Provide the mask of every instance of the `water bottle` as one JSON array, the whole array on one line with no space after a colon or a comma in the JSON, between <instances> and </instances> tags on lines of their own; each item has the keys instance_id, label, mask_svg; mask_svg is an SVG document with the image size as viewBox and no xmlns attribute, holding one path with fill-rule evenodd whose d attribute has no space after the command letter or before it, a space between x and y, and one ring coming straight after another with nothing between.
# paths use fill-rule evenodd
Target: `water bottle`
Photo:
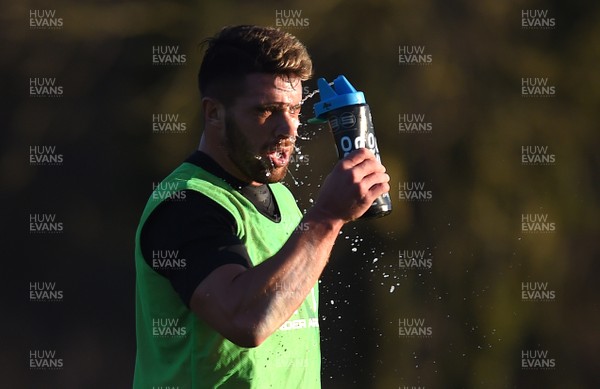
<instances>
[{"instance_id":1,"label":"water bottle","mask_svg":"<svg viewBox=\"0 0 600 389\"><path fill-rule=\"evenodd\" d=\"M333 82L333 89L323 77L318 80L318 85L321 101L315 104L313 108L317 119L323 119L329 122L336 143L339 159L343 158L352 151L361 148L367 148L373 152L379 162L381 160L369 107L366 103L363 92L357 91L344 76L340 75ZM385 193L377 198L370 207L360 218L380 217L389 214L392 208L389 193Z\"/></svg>"}]
</instances>

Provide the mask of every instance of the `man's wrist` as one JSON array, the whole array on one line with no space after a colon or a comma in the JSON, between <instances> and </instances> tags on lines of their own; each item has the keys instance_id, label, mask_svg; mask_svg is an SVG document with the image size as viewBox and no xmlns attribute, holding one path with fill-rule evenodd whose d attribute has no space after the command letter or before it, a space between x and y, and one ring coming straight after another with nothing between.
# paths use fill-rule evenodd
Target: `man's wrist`
<instances>
[{"instance_id":1,"label":"man's wrist","mask_svg":"<svg viewBox=\"0 0 600 389\"><path fill-rule=\"evenodd\" d=\"M341 229L346 222L342 219L333 215L333 214L327 211L317 207L313 207L307 211L302 221L304 224L306 230L311 229L311 226L315 228L322 229L325 231L331 231L337 234Z\"/></svg>"}]
</instances>

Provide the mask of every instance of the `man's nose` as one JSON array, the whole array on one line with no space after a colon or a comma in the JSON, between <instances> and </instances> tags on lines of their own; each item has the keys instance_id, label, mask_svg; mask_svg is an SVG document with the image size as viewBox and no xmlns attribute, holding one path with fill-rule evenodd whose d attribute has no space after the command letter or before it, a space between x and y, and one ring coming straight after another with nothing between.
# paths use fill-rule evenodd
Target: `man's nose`
<instances>
[{"instance_id":1,"label":"man's nose","mask_svg":"<svg viewBox=\"0 0 600 389\"><path fill-rule=\"evenodd\" d=\"M300 123L297 114L292 112L288 109L281 112L280 119L277 124L276 133L277 136L292 137L297 137L297 130Z\"/></svg>"}]
</instances>

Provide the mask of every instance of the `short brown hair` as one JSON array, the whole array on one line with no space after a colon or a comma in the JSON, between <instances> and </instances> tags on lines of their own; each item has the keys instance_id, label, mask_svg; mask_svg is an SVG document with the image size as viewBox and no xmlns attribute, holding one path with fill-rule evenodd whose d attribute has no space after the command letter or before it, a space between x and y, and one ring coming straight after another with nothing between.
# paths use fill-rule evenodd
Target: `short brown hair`
<instances>
[{"instance_id":1,"label":"short brown hair","mask_svg":"<svg viewBox=\"0 0 600 389\"><path fill-rule=\"evenodd\" d=\"M312 74L312 62L305 46L294 36L277 28L246 25L225 27L213 37L204 40L203 44L207 46L198 76L199 89L202 95L216 98L228 106L241 93L245 76L252 73L266 73L297 78L304 81L310 78Z\"/></svg>"}]
</instances>

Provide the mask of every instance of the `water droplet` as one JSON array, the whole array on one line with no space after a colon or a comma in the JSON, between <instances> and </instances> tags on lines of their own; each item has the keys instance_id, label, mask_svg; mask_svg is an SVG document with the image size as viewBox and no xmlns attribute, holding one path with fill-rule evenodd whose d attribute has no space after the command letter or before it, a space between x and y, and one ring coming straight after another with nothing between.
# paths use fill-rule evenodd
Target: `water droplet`
<instances>
[{"instance_id":1,"label":"water droplet","mask_svg":"<svg viewBox=\"0 0 600 389\"><path fill-rule=\"evenodd\" d=\"M316 94L320 92L319 89L315 89L309 93L304 97L302 99L300 103L300 104L304 104L306 100L313 97Z\"/></svg>"}]
</instances>

